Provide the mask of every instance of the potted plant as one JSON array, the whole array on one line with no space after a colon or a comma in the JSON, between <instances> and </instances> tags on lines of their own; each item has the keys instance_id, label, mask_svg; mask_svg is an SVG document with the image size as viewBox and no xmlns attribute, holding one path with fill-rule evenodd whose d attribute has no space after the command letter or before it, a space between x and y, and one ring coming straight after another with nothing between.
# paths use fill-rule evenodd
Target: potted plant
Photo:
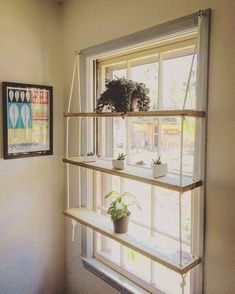
<instances>
[{"instance_id":1,"label":"potted plant","mask_svg":"<svg viewBox=\"0 0 235 294\"><path fill-rule=\"evenodd\" d=\"M120 169L118 170L123 170L125 168L126 160L125 162L126 156L127 155L123 153L119 153L117 158L116 159L112 159L112 164L113 168Z\"/></svg>"},{"instance_id":2,"label":"potted plant","mask_svg":"<svg viewBox=\"0 0 235 294\"><path fill-rule=\"evenodd\" d=\"M141 208L136 200L134 195L128 192L124 192L123 194L113 191L110 191L105 197L105 198L110 200L110 205L107 212L111 217L111 219L113 222L114 232L118 233L120 234L128 232L129 217L131 213L129 210L129 206L133 205L137 205L138 208Z\"/></svg>"},{"instance_id":3,"label":"potted plant","mask_svg":"<svg viewBox=\"0 0 235 294\"><path fill-rule=\"evenodd\" d=\"M109 110L119 112L125 113L129 111L148 111L150 107L149 89L145 85L144 83L140 83L130 80L123 78L119 78L112 80L106 80L105 85L106 89L100 96L97 102L96 112L98 113L102 112L105 107Z\"/></svg>"},{"instance_id":4,"label":"potted plant","mask_svg":"<svg viewBox=\"0 0 235 294\"><path fill-rule=\"evenodd\" d=\"M82 156L82 161L87 162L94 162L98 160L98 156L96 155L92 152L88 152L86 155Z\"/></svg>"},{"instance_id":5,"label":"potted plant","mask_svg":"<svg viewBox=\"0 0 235 294\"><path fill-rule=\"evenodd\" d=\"M145 166L146 164L146 162L142 160L140 160L134 163L137 165L140 166Z\"/></svg>"},{"instance_id":6,"label":"potted plant","mask_svg":"<svg viewBox=\"0 0 235 294\"><path fill-rule=\"evenodd\" d=\"M167 165L166 163L162 163L161 160L160 156L156 159L152 159L153 163L152 164L152 173L154 178L163 177L161 176L166 176L168 171Z\"/></svg>"}]
</instances>

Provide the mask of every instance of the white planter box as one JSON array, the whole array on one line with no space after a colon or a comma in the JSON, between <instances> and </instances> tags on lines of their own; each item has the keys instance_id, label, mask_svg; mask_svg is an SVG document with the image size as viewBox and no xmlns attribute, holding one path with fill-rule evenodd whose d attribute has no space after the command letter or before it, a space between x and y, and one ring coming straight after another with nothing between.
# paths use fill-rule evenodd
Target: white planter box
<instances>
[{"instance_id":1,"label":"white planter box","mask_svg":"<svg viewBox=\"0 0 235 294\"><path fill-rule=\"evenodd\" d=\"M156 178L166 176L168 171L167 164L153 164L152 162L152 173L154 178Z\"/></svg>"},{"instance_id":2,"label":"white planter box","mask_svg":"<svg viewBox=\"0 0 235 294\"><path fill-rule=\"evenodd\" d=\"M126 161L124 160L120 160L112 159L112 164L113 168L117 169L122 170L124 169L126 165Z\"/></svg>"},{"instance_id":3,"label":"white planter box","mask_svg":"<svg viewBox=\"0 0 235 294\"><path fill-rule=\"evenodd\" d=\"M81 158L81 161L86 162L94 162L98 160L98 156L96 155L92 155L94 156L83 156L79 157Z\"/></svg>"}]
</instances>

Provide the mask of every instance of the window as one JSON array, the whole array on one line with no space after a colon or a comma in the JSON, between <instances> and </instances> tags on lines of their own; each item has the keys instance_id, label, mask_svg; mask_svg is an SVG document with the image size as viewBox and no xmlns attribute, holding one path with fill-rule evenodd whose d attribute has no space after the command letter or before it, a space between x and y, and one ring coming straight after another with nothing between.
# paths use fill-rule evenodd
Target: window
<instances>
[{"instance_id":1,"label":"window","mask_svg":"<svg viewBox=\"0 0 235 294\"><path fill-rule=\"evenodd\" d=\"M206 111L209 33L210 11L205 10L162 25L157 26L134 34L83 50L80 55L80 67L81 97L79 111L79 129L74 125L74 135L80 134L79 147L79 155L93 150L103 157L108 158L116 157L119 152L125 152L130 166L143 159L146 163L142 168L149 172L152 158L161 155L162 161L167 161L171 174L179 174L180 166L180 145L182 126L180 117L130 118L81 119L88 116L85 112L94 110L95 102L91 97L97 97L104 89L105 78L112 79L123 77L143 82L150 88L151 110L169 110L182 109L185 102L185 90L190 86L185 108ZM181 203L183 258L191 254L203 257L203 228L204 184L196 189L184 192L182 196L177 192L145 184L98 172L92 172L73 157L63 160L67 163L85 167L89 170L80 168L79 179L79 188L68 185L67 200L67 208L84 206L86 209L75 208L73 213L68 210L65 214L73 219L78 220L77 214L82 211L86 217L98 218L97 214L106 214L107 204L103 196L110 190L133 192L141 204L143 210L133 208L129 233L149 244L148 238L155 239L154 244L156 248L164 246L166 250L174 248L172 258L180 253L179 242L179 203ZM135 251L86 227L82 232L82 254L84 258L84 266L110 283L109 272L113 269L112 276L118 277L112 285L124 289L129 289L122 283L124 275L130 282L130 289L138 285L138 294L142 288L152 293L202 293L202 265L199 265L182 277L172 270L172 264L168 263L169 268L162 262L157 263ZM184 177L191 176L204 180L205 160L205 140L206 120L186 117L184 119L183 171ZM195 57L189 86L187 83L193 56ZM195 39L199 39L198 55L194 55ZM69 191L79 197L73 198L74 204L70 204ZM71 169L71 178L78 179L75 172ZM67 184L69 184L69 169L67 164ZM185 279L187 284L182 291L181 287ZM98 133L98 143L93 141ZM69 125L69 119L67 119L67 130ZM144 254L148 251L138 250ZM93 228L93 224L85 224ZM68 113L70 112L70 97Z\"/></svg>"},{"instance_id":2,"label":"window","mask_svg":"<svg viewBox=\"0 0 235 294\"><path fill-rule=\"evenodd\" d=\"M186 40L158 46L147 50L142 50L120 56L98 60L97 64L98 90L100 94L104 89L105 79L115 79L123 77L145 83L150 90L151 110L159 110L182 109L190 69L195 45L195 35L191 35ZM180 118L171 117L163 118L112 118L106 119L99 123L99 130L102 134L103 139L99 146L99 155L110 158L115 157L121 152L126 153L129 164L133 164L137 161L144 160L146 164L145 168L150 168L151 160L160 154L163 161L168 162L171 172L179 173L180 163L180 147L181 125ZM131 222L129 233L141 239L155 238L156 242L159 246L171 249L179 247L178 193L172 191L117 177L99 173L96 177L96 195L94 207L99 214L106 214L108 203L104 199L104 195L111 190L122 192L127 191L133 193L141 205L141 211L133 206L131 210ZM140 254L98 233L95 233L94 242L94 256L103 263L112 268L148 291L154 293L159 289L164 292L176 294L181 292L181 277L176 273ZM186 124L184 146L185 155L183 169L185 174L193 175L195 155L194 149L195 137L195 118L186 118ZM182 198L182 213L183 217L182 224L184 254L191 253L192 192L185 192ZM195 61L190 86L190 95L187 101L188 108L195 109L195 75L196 63ZM187 274L185 292L190 294L190 276Z\"/></svg>"}]
</instances>

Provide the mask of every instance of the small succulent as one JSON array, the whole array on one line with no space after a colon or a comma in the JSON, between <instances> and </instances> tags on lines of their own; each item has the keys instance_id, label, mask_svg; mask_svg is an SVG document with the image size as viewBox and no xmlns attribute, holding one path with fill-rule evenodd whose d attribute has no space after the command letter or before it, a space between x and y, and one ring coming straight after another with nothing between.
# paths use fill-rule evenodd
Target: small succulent
<instances>
[{"instance_id":1,"label":"small succulent","mask_svg":"<svg viewBox=\"0 0 235 294\"><path fill-rule=\"evenodd\" d=\"M125 160L126 158L126 154L123 153L119 153L117 159L118 160Z\"/></svg>"},{"instance_id":2,"label":"small succulent","mask_svg":"<svg viewBox=\"0 0 235 294\"><path fill-rule=\"evenodd\" d=\"M153 163L154 164L158 165L162 164L160 155L158 158L154 159L152 159Z\"/></svg>"},{"instance_id":3,"label":"small succulent","mask_svg":"<svg viewBox=\"0 0 235 294\"><path fill-rule=\"evenodd\" d=\"M141 160L139 161L138 162L137 160L136 165L140 165L141 166L146 165L145 161Z\"/></svg>"},{"instance_id":4,"label":"small succulent","mask_svg":"<svg viewBox=\"0 0 235 294\"><path fill-rule=\"evenodd\" d=\"M88 154L87 152L87 156L92 156L96 155L92 152L89 152Z\"/></svg>"}]
</instances>

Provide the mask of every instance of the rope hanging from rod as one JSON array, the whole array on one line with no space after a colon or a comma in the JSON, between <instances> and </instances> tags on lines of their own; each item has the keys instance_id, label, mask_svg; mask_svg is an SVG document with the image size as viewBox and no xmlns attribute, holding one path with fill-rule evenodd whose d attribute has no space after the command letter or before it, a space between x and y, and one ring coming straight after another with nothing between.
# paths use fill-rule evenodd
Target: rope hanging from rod
<instances>
[{"instance_id":1,"label":"rope hanging from rod","mask_svg":"<svg viewBox=\"0 0 235 294\"><path fill-rule=\"evenodd\" d=\"M182 109L184 110L186 106L187 98L190 91L190 84L193 70L194 60L195 62L195 57L197 53L199 46L200 33L201 25L202 16L204 16L205 15L203 11L201 9L198 13L198 25L197 34L196 43L194 47L194 51L192 57L189 73L187 82L185 94L183 103L183 107Z\"/></svg>"},{"instance_id":2,"label":"rope hanging from rod","mask_svg":"<svg viewBox=\"0 0 235 294\"><path fill-rule=\"evenodd\" d=\"M80 52L76 51L75 50L75 55L74 62L72 78L70 92L67 110L68 114L70 112L73 94L75 79L76 72L77 72L77 76L78 104L78 111L81 112L81 101L80 80L80 64L79 60ZM66 176L67 198L67 208L69 211L70 207L70 175L69 164L66 164ZM69 135L70 117L66 117L66 158L70 157L69 156ZM79 167L78 174L78 194L79 192L78 201L78 206L81 207L81 188L80 190L81 176L80 169ZM71 219L72 231L72 242L74 241L75 235L75 231L76 221L72 220ZM81 136L81 126L80 117L79 120L78 136ZM78 150L79 156L81 153L81 144L79 140Z\"/></svg>"}]
</instances>

